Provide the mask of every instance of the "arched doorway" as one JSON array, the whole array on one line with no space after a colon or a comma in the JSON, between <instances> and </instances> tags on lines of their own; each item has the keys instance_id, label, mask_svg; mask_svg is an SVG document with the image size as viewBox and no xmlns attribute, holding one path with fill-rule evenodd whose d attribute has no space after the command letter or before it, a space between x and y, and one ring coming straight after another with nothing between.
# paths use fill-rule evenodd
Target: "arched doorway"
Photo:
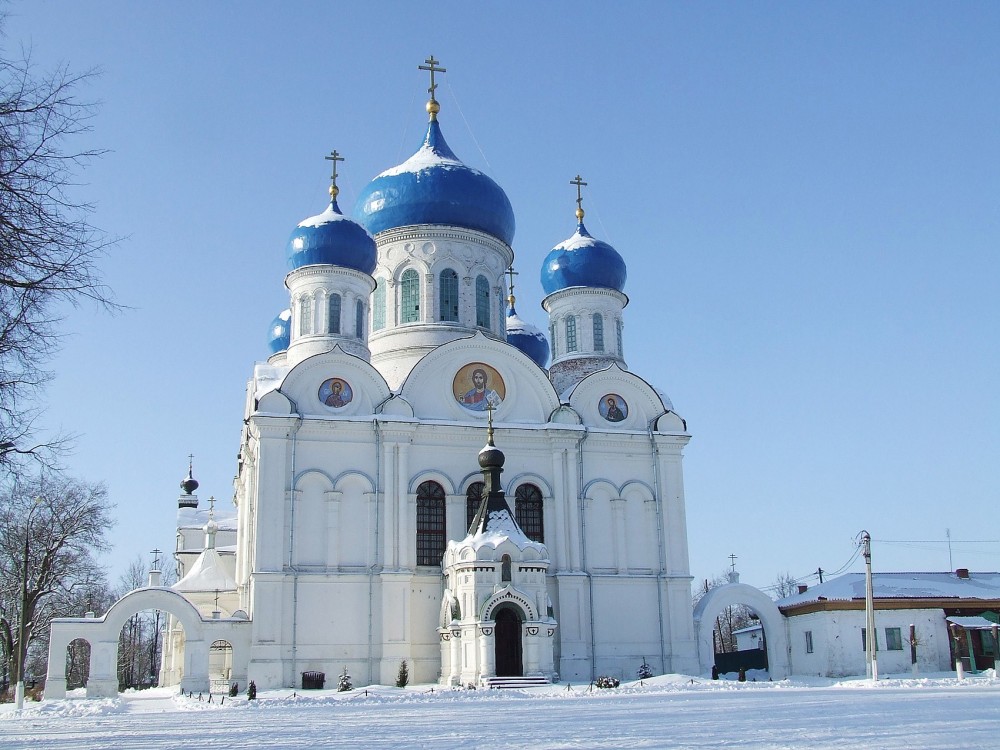
<instances>
[{"instance_id":1,"label":"arched doorway","mask_svg":"<svg viewBox=\"0 0 1000 750\"><path fill-rule=\"evenodd\" d=\"M231 643L226 640L220 639L212 642L209 653L209 668L210 692L220 693L228 691L231 682L233 662L233 649Z\"/></svg>"},{"instance_id":2,"label":"arched doorway","mask_svg":"<svg viewBox=\"0 0 1000 750\"><path fill-rule=\"evenodd\" d=\"M517 608L508 605L498 608L495 613L495 653L496 675L500 677L523 676L522 641L522 628L523 616Z\"/></svg>"},{"instance_id":3,"label":"arched doorway","mask_svg":"<svg viewBox=\"0 0 1000 750\"><path fill-rule=\"evenodd\" d=\"M76 638L68 644L66 651L66 690L72 690L86 686L89 678L90 668L91 646L90 642L84 638Z\"/></svg>"}]
</instances>

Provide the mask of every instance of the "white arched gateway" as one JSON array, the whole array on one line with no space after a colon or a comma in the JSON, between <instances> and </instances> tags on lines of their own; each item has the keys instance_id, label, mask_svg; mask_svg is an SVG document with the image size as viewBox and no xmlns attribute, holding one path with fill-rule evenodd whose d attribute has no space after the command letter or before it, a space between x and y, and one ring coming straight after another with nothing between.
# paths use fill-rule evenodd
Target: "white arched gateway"
<instances>
[{"instance_id":1,"label":"white arched gateway","mask_svg":"<svg viewBox=\"0 0 1000 750\"><path fill-rule=\"evenodd\" d=\"M249 654L250 622L242 619L205 619L189 600L169 587L152 586L131 591L117 601L103 617L59 618L52 621L45 698L66 698L66 651L70 643L78 638L90 642L90 675L87 685L87 697L115 697L118 693L117 667L119 636L129 618L142 611L159 610L173 615L183 626L185 635L182 675L179 686L181 691L208 692L210 687L209 670L209 653L212 642L223 640L232 645L234 665L246 665ZM234 674L233 680L245 682L245 674Z\"/></svg>"},{"instance_id":2,"label":"white arched gateway","mask_svg":"<svg viewBox=\"0 0 1000 750\"><path fill-rule=\"evenodd\" d=\"M694 611L694 623L698 647L699 663L702 674L711 672L715 657L712 634L716 618L729 606L744 605L758 615L765 634L769 672L773 678L783 679L789 675L788 641L784 619L773 600L758 589L745 584L732 583L710 589L699 601Z\"/></svg>"}]
</instances>

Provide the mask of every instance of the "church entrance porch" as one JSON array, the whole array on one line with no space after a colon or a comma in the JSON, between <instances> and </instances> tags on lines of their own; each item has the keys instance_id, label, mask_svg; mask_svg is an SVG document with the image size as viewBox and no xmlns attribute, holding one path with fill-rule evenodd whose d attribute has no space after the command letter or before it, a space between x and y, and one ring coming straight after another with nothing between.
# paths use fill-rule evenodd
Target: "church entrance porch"
<instances>
[{"instance_id":1,"label":"church entrance porch","mask_svg":"<svg viewBox=\"0 0 1000 750\"><path fill-rule=\"evenodd\" d=\"M522 641L522 629L523 617L519 611L512 606L504 606L495 612L495 668L497 677L523 676Z\"/></svg>"}]
</instances>

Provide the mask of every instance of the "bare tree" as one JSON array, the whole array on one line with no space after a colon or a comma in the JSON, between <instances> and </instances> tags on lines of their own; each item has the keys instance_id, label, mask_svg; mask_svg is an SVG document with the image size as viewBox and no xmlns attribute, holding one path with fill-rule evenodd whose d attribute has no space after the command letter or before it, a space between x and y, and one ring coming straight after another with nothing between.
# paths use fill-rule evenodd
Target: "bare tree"
<instances>
[{"instance_id":1,"label":"bare tree","mask_svg":"<svg viewBox=\"0 0 1000 750\"><path fill-rule=\"evenodd\" d=\"M27 52L11 59L0 50L0 447L0 465L15 459L19 453L38 452L46 446L30 446L33 419L37 416L39 391L51 375L43 365L52 355L62 334L60 311L88 300L108 309L117 309L98 272L98 263L113 242L89 223L94 206L78 198L77 173L101 151L78 147L79 136L88 131L95 107L77 98L77 92L94 73L72 74L64 65L49 73L37 73Z\"/></svg>"},{"instance_id":2,"label":"bare tree","mask_svg":"<svg viewBox=\"0 0 1000 750\"><path fill-rule=\"evenodd\" d=\"M92 555L107 548L106 535L113 525L105 486L77 481L58 474L44 474L29 481L11 483L0 489L0 647L11 682L22 682L27 657L32 644L47 636L49 623L53 617L82 614L79 609L88 592L107 589L103 571Z\"/></svg>"},{"instance_id":3,"label":"bare tree","mask_svg":"<svg viewBox=\"0 0 1000 750\"><path fill-rule=\"evenodd\" d=\"M781 599L791 595L797 592L798 580L793 577L788 571L777 576L772 587L776 599Z\"/></svg>"}]
</instances>

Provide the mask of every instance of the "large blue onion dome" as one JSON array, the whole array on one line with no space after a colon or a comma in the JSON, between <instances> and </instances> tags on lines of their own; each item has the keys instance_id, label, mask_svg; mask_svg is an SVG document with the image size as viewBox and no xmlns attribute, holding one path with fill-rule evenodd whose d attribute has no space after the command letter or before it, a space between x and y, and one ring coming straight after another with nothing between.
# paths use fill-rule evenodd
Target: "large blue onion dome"
<instances>
[{"instance_id":1,"label":"large blue onion dome","mask_svg":"<svg viewBox=\"0 0 1000 750\"><path fill-rule=\"evenodd\" d=\"M510 202L503 190L487 175L461 162L446 143L433 110L425 138L419 150L403 163L379 174L361 193L354 214L372 235L394 228L415 225L446 225L463 227L484 232L510 245L515 232L515 218Z\"/></svg>"},{"instance_id":2,"label":"large blue onion dome","mask_svg":"<svg viewBox=\"0 0 1000 750\"><path fill-rule=\"evenodd\" d=\"M286 254L289 271L311 265L331 265L348 268L369 274L375 270L377 259L377 250L373 239L362 226L341 213L336 200L336 186L330 189L334 195L327 209L321 214L305 219L293 230L287 245Z\"/></svg>"},{"instance_id":3,"label":"large blue onion dome","mask_svg":"<svg viewBox=\"0 0 1000 750\"><path fill-rule=\"evenodd\" d=\"M518 316L512 303L507 313L506 326L506 338L507 342L525 354L541 368L546 369L550 356L550 347L545 335L535 326L525 321Z\"/></svg>"},{"instance_id":4,"label":"large blue onion dome","mask_svg":"<svg viewBox=\"0 0 1000 750\"><path fill-rule=\"evenodd\" d=\"M268 336L268 346L271 354L275 354L287 350L290 343L291 319L291 310L287 309L282 312L272 321Z\"/></svg>"},{"instance_id":5,"label":"large blue onion dome","mask_svg":"<svg viewBox=\"0 0 1000 750\"><path fill-rule=\"evenodd\" d=\"M581 218L575 234L551 250L544 260L541 271L541 281L544 291L549 294L571 287L591 287L608 288L623 291L627 275L625 261L610 244L594 238L587 232Z\"/></svg>"}]
</instances>

